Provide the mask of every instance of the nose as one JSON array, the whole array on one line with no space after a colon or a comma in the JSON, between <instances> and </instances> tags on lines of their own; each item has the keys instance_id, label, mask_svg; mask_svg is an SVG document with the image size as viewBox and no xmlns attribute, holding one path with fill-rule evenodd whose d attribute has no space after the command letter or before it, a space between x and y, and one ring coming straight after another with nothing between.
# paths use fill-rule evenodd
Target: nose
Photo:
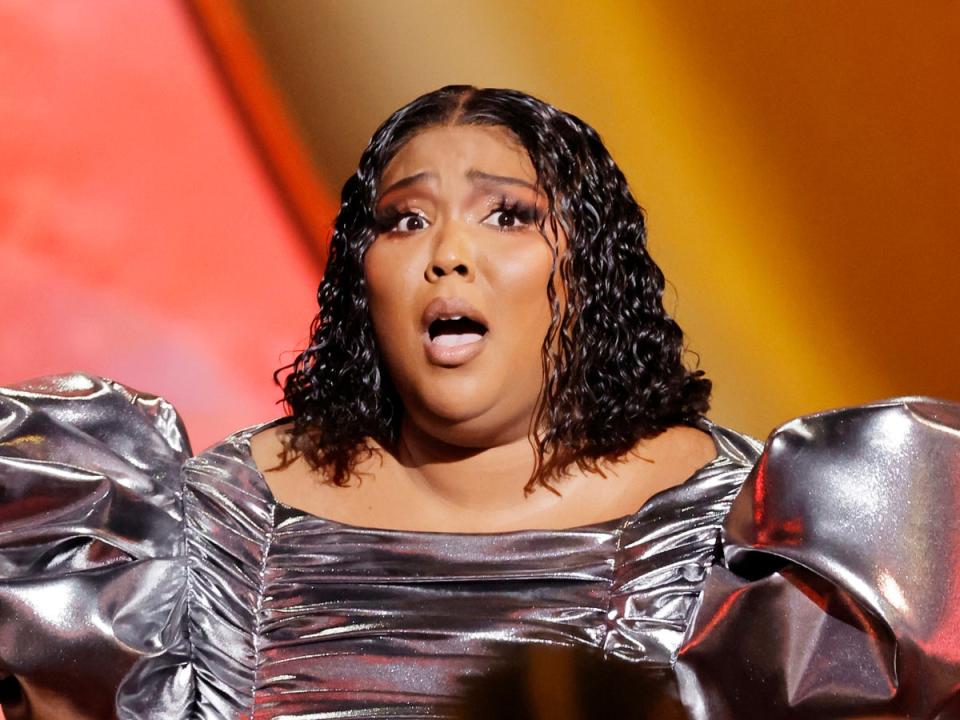
<instances>
[{"instance_id":1,"label":"nose","mask_svg":"<svg viewBox=\"0 0 960 720\"><path fill-rule=\"evenodd\" d=\"M433 248L425 270L424 276L427 281L433 283L437 282L442 278L456 275L467 281L473 281L475 272L472 246L466 235L466 231L455 223L447 223L435 234Z\"/></svg>"}]
</instances>

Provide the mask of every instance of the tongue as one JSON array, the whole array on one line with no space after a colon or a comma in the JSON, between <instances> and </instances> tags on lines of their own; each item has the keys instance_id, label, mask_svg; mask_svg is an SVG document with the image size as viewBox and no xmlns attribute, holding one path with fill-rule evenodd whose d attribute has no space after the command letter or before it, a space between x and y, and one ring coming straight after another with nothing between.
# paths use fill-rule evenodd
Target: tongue
<instances>
[{"instance_id":1,"label":"tongue","mask_svg":"<svg viewBox=\"0 0 960 720\"><path fill-rule=\"evenodd\" d=\"M431 342L438 345L447 347L463 345L479 341L483 336L478 333L473 333L449 334L440 334L433 338Z\"/></svg>"}]
</instances>

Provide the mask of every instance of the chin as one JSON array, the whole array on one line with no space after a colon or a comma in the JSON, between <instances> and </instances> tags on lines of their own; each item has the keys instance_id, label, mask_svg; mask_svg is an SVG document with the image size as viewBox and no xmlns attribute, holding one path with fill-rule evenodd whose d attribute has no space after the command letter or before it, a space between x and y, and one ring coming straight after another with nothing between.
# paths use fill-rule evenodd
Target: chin
<instances>
[{"instance_id":1,"label":"chin","mask_svg":"<svg viewBox=\"0 0 960 720\"><path fill-rule=\"evenodd\" d=\"M423 411L426 423L430 425L455 426L471 425L478 422L492 410L492 403L483 398L472 396L462 392L422 398L419 404Z\"/></svg>"},{"instance_id":2,"label":"chin","mask_svg":"<svg viewBox=\"0 0 960 720\"><path fill-rule=\"evenodd\" d=\"M527 436L527 428L526 423L519 423L504 422L497 419L484 416L441 425L435 429L427 428L435 438L451 446L480 450L505 445Z\"/></svg>"},{"instance_id":3,"label":"chin","mask_svg":"<svg viewBox=\"0 0 960 720\"><path fill-rule=\"evenodd\" d=\"M445 394L433 393L418 398L417 411L410 410L411 420L424 431L445 443L462 447L477 448L491 447L515 440L527 434L531 410L519 413L515 408L506 408L498 405L495 398L485 397L479 393L471 393L460 386L458 391Z\"/></svg>"}]
</instances>

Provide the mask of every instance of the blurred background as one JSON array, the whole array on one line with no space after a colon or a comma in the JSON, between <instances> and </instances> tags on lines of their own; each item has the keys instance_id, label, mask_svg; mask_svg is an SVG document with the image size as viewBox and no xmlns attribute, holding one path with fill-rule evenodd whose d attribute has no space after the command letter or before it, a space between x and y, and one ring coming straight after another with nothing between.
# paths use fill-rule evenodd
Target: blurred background
<instances>
[{"instance_id":1,"label":"blurred background","mask_svg":"<svg viewBox=\"0 0 960 720\"><path fill-rule=\"evenodd\" d=\"M566 2L388 0L98 0L0 1L0 384L44 373L82 369L166 396L180 408L197 451L231 431L280 414L271 373L304 347L338 192L373 130L393 109L421 93L449 83L516 87L580 116L600 131L648 214L651 250L671 282L666 301L716 388L713 419L763 437L776 424L801 413L901 394L930 394L960 400L960 322L960 92L960 3L948 0L909 4L883 0Z\"/></svg>"}]
</instances>

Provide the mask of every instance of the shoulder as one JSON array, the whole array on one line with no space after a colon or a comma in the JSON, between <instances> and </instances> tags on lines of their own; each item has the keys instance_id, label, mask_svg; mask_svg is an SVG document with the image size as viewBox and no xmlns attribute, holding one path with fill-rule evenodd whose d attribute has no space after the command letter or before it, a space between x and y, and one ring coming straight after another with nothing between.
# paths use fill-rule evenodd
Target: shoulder
<instances>
[{"instance_id":1,"label":"shoulder","mask_svg":"<svg viewBox=\"0 0 960 720\"><path fill-rule=\"evenodd\" d=\"M288 435L291 425L289 420L283 419L275 421L264 426L259 426L241 432L242 436L246 438L251 459L264 475L271 473L278 472L277 468L283 462L285 449L284 438Z\"/></svg>"},{"instance_id":2,"label":"shoulder","mask_svg":"<svg viewBox=\"0 0 960 720\"><path fill-rule=\"evenodd\" d=\"M603 493L590 492L597 497L583 502L608 502L608 516L631 514L635 519L657 517L677 511L717 523L716 530L759 453L759 442L702 418L693 426L681 425L673 426L652 438L640 440L622 459L601 466L605 479Z\"/></svg>"},{"instance_id":3,"label":"shoulder","mask_svg":"<svg viewBox=\"0 0 960 720\"><path fill-rule=\"evenodd\" d=\"M186 434L174 407L160 398L107 379L79 373L38 378L0 389L0 531L0 571L7 577L54 568L73 570L102 565L105 558L137 557L174 554L179 522L178 495L180 467L190 452ZM88 554L73 552L68 564L60 553L52 552L58 542L69 547L88 547Z\"/></svg>"},{"instance_id":4,"label":"shoulder","mask_svg":"<svg viewBox=\"0 0 960 720\"><path fill-rule=\"evenodd\" d=\"M808 415L783 424L769 436L762 455L731 511L727 526L729 541L743 547L789 546L794 553L809 545L822 549L828 543L848 555L867 546L849 541L862 539L865 533L881 533L883 544L919 541L917 534L928 535L944 525L951 526L954 503L960 498L960 483L953 469L960 450L960 405L948 401L917 397L906 397Z\"/></svg>"},{"instance_id":5,"label":"shoulder","mask_svg":"<svg viewBox=\"0 0 960 720\"><path fill-rule=\"evenodd\" d=\"M657 468L663 486L678 485L691 480L720 471L724 472L737 471L742 475L753 466L760 455L763 445L752 437L716 424L702 416L692 425L674 425L653 438L640 440L625 458L627 464L638 467Z\"/></svg>"},{"instance_id":6,"label":"shoulder","mask_svg":"<svg viewBox=\"0 0 960 720\"><path fill-rule=\"evenodd\" d=\"M685 462L696 467L702 466L717 456L716 444L710 432L701 428L684 425L677 425L669 428L655 438L649 441L643 441L634 448L634 453L643 455L645 447L656 446L656 450L663 458L679 463Z\"/></svg>"},{"instance_id":7,"label":"shoulder","mask_svg":"<svg viewBox=\"0 0 960 720\"><path fill-rule=\"evenodd\" d=\"M960 543L960 531L954 517L960 501L960 477L955 470L960 453L960 404L929 398L907 397L813 414L793 420L776 429L767 440L763 453L729 512L725 529L726 560L742 564L757 552L787 558L832 581L848 583L851 578L861 578L862 602L882 616L903 618L903 596L927 594L945 575L916 574L916 563L923 557L951 557L953 543ZM881 587L874 583L878 562L883 564L886 579Z\"/></svg>"},{"instance_id":8,"label":"shoulder","mask_svg":"<svg viewBox=\"0 0 960 720\"><path fill-rule=\"evenodd\" d=\"M106 378L75 372L67 374L44 376L0 388L0 407L4 420L0 430L7 436L19 432L25 422L32 428L39 424L54 432L68 428L95 441L108 443L112 440L126 446L132 445L132 435L146 442L150 451L182 458L190 454L189 441L181 420L172 405L159 396L138 390Z\"/></svg>"},{"instance_id":9,"label":"shoulder","mask_svg":"<svg viewBox=\"0 0 960 720\"><path fill-rule=\"evenodd\" d=\"M39 708L60 695L47 679L70 676L85 684L84 704L99 708L90 715L103 716L103 708L137 702L134 694L173 699L184 676L176 653L183 636L182 613L185 582L179 490L180 467L190 452L185 431L173 407L160 398L103 378L75 373L35 379L0 389L0 633L10 641L0 643L0 672L6 684L18 682L26 705ZM90 655L95 647L97 662L77 664L77 659ZM122 682L127 668L133 683Z\"/></svg>"},{"instance_id":10,"label":"shoulder","mask_svg":"<svg viewBox=\"0 0 960 720\"><path fill-rule=\"evenodd\" d=\"M930 717L955 695L955 679L960 671L952 619L960 616L956 587L960 586L960 568L954 560L960 537L955 511L960 504L960 404L910 396L793 419L773 432L732 507L723 530L723 555L727 565L712 568L697 613L691 625L679 661L694 672L705 697L716 698L710 717L740 717L720 700L764 686L765 713L788 707L802 717L849 717L870 698L878 712L897 709L897 716ZM730 668L722 663L734 643L743 662ZM793 692L798 684L805 688L802 699Z\"/></svg>"},{"instance_id":11,"label":"shoulder","mask_svg":"<svg viewBox=\"0 0 960 720\"><path fill-rule=\"evenodd\" d=\"M274 496L271 479L288 471L283 461L281 437L285 418L279 418L240 429L186 461L182 469L183 483L184 511L190 522L200 515L215 515L221 524L234 525L239 529L246 526L264 529L271 513L271 507L280 499Z\"/></svg>"}]
</instances>

